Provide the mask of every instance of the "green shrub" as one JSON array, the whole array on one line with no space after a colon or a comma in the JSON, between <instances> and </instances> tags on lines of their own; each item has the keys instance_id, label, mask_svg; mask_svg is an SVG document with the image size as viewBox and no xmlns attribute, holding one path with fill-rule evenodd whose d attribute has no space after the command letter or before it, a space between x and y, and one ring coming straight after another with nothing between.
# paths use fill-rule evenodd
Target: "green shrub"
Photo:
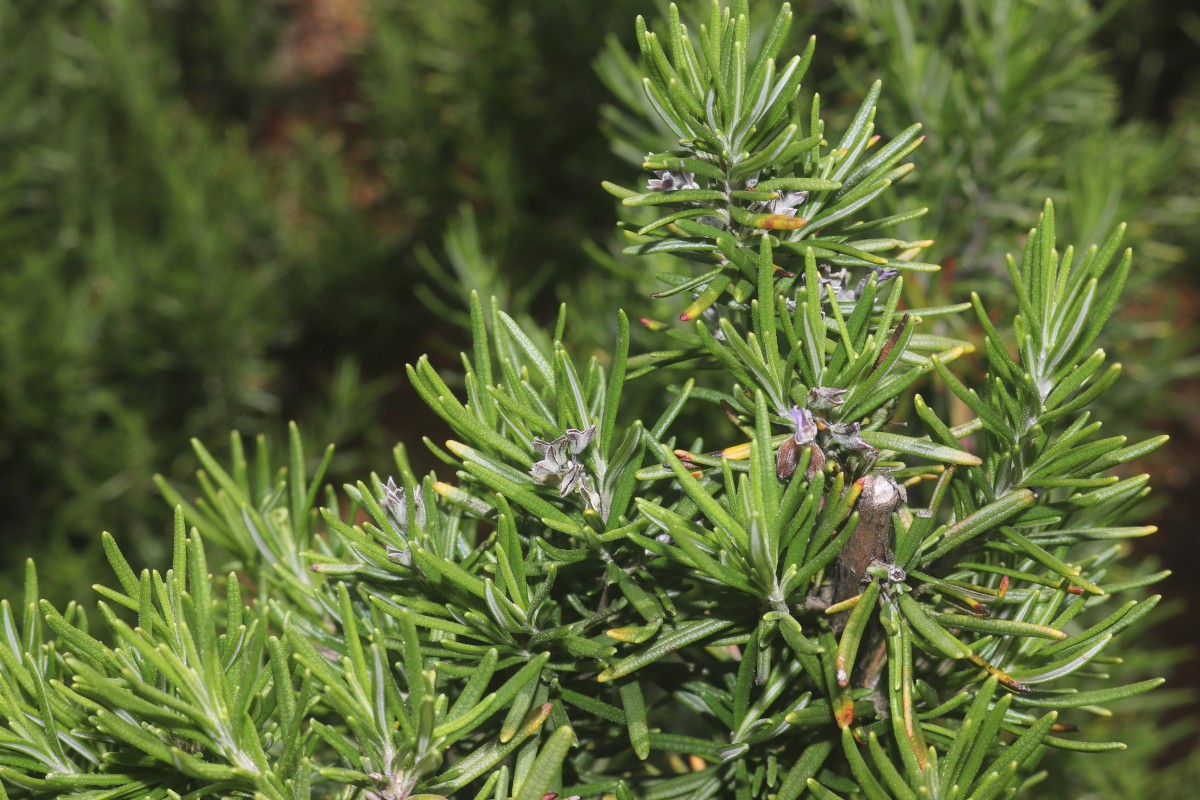
<instances>
[{"instance_id":1,"label":"green shrub","mask_svg":"<svg viewBox=\"0 0 1200 800\"><path fill-rule=\"evenodd\" d=\"M695 36L673 10L661 37L637 20L647 96L670 132L645 158L646 187L605 187L646 218L624 223L628 254L679 262L659 277L684 304L680 326L644 320L660 345L633 355L627 314L615 311L616 346L580 359L570 352L565 306L551 329L536 330L471 292L462 390L456 393L423 356L407 370L415 391L453 432L449 442L424 441L448 470L419 479L400 446L392 474L321 492L334 449L311 461L293 425L283 468L262 436L249 457L235 434L227 468L198 443L201 497L194 502L161 478L158 486L176 508L170 570L136 572L109 535L103 545L116 582L99 588L99 631L80 605L42 602L31 563L20 613L0 604L0 784L16 796L346 798L738 797L1004 797L1033 788L1047 748L1108 752L1124 745L1094 738L1088 715L1160 685L1159 677L1130 682L1105 649L1157 605L1140 591L1162 577L1125 565L1123 541L1153 532L1133 520L1147 477L1111 473L1165 441L1100 438L1089 407L1121 373L1095 345L1132 268L1121 227L1088 249L1058 248L1051 202L1007 269L1015 310L993 321L988 297L935 306L912 301L909 289L938 268L922 258L930 239L889 235L926 212L884 207L921 142L917 125L876 138L877 83L842 127L823 122L820 99L799 94L813 50L781 56L793 18L786 4L771 27L752 35L745 3L715 4ZM959 367L975 348L946 323L961 313L978 321L988 375L977 381ZM951 425L912 388L934 377L967 417ZM215 588L208 567L213 545L230 557ZM631 415L625 388L641 383L641 403Z\"/></svg>"}]
</instances>

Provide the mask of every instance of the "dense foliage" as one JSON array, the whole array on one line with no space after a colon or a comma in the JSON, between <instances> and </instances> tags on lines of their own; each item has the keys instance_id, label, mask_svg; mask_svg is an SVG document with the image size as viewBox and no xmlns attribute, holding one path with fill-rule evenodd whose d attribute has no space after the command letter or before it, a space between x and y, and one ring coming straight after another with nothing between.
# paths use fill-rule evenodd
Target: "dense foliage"
<instances>
[{"instance_id":1,"label":"dense foliage","mask_svg":"<svg viewBox=\"0 0 1200 800\"><path fill-rule=\"evenodd\" d=\"M0 605L0 796L88 798L542 798L548 794L627 798L1005 798L1036 785L1046 748L1104 752L1124 745L1092 737L1089 719L1110 703L1154 689L1162 679L1129 680L1106 648L1157 605L1140 591L1162 575L1128 575L1122 541L1154 531L1130 521L1147 479L1112 472L1163 443L1100 436L1090 408L1121 374L1095 344L1132 269L1121 226L1087 249L1058 248L1054 207L1047 203L1019 258L1008 259L1005 313L993 316L991 297L931 305L910 289L938 267L923 259L929 237L895 238L893 227L921 223L925 209L883 206L922 141L918 124L884 138L876 134L877 83L837 132L801 85L815 48L784 56L793 14L785 4L772 25L752 34L746 3L714 4L693 33L672 9L660 36L638 20L645 97L669 132L644 159L646 187L606 186L640 217L624 223L628 254L662 264L660 302L683 297L681 324L641 320L662 344L634 355L626 313L615 312L616 345L582 360L572 353L565 305L550 330L538 330L473 292L468 303L472 343L458 391L423 357L407 369L412 386L454 437L424 444L445 467L420 478L399 446L393 474L322 491L334 450L311 462L293 425L286 466L277 467L262 436L249 457L235 434L227 467L198 442L200 499L158 481L175 510L171 569L135 571L110 535L102 543L115 579L97 589L99 617L41 600L32 562L20 611ZM959 315L979 323L986 377L959 368L977 348L954 333ZM213 545L231 558L215 588L208 564ZM627 389L642 384L644 399L631 414ZM917 384L938 389L937 403L913 393Z\"/></svg>"},{"instance_id":2,"label":"dense foliage","mask_svg":"<svg viewBox=\"0 0 1200 800\"><path fill-rule=\"evenodd\" d=\"M310 0L222 5L209 15L180 0L145 3L51 1L0 8L0 143L8 157L0 163L0 457L3 539L22 551L35 547L62 565L42 581L50 597L76 600L100 562L91 532L110 525L146 559L166 557L149 473L184 477L194 469L182 431L210 440L232 426L278 439L289 416L320 440L340 443L334 473L343 479L386 452L387 437L416 434L424 419L386 411L400 401L397 367L446 334L440 320L465 319L464 288L501 296L515 318L561 288L548 277L567 270L584 290L573 304L574 342L602 348L612 339L611 306L633 307L627 289L638 273L594 247L580 255L578 241L602 233L611 215L603 196L585 189L611 174L592 113L562 114L569 101L590 109L604 98L588 62L610 31L621 31L596 64L617 97L642 103L625 49L627 19L645 3L549 4L520 0L446 0L435 7L406 0ZM823 36L813 70L824 78L828 111L837 120L878 76L886 81L878 112L889 129L920 119L927 134L922 169L906 181L910 206L931 208L926 227L898 228L899 239L938 231L929 257L988 291L1014 238L1030 226L1042 198L1053 195L1069 239L1093 242L1121 218L1143 256L1130 290L1156 307L1150 320L1121 325L1114 351L1154 400L1119 386L1103 400L1129 422L1170 413L1180 402L1163 388L1194 369L1194 341L1163 324L1178 299L1161 271L1195 241L1198 107L1171 100L1194 85L1195 12L1163 0L1126 0L1108 5L962 0L931 14L932 3L840 0L797 6L798 27ZM638 160L644 152L617 130L635 118L610 108L604 117L621 155ZM0 572L0 588L20 590L18 558ZM420 302L396 314L396 299L412 292ZM354 308L353 325L329 309ZM940 294L940 282L908 288Z\"/></svg>"}]
</instances>

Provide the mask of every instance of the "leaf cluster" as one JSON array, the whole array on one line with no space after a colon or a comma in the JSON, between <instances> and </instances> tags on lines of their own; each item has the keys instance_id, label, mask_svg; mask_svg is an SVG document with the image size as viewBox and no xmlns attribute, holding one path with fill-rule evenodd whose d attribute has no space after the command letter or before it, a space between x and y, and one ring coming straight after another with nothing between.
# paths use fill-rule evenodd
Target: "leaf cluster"
<instances>
[{"instance_id":1,"label":"leaf cluster","mask_svg":"<svg viewBox=\"0 0 1200 800\"><path fill-rule=\"evenodd\" d=\"M814 54L815 37L809 39L805 52L776 67L793 19L790 6L784 4L758 52L753 55L745 5L735 10L714 5L695 45L673 5L664 43L638 18L638 41L646 71L642 85L648 101L679 142L676 149L646 154L643 166L659 175L643 193L608 183L605 187L628 207L651 207L671 212L642 225L630 226L627 254L672 253L700 264L703 271L686 280L669 273L659 276L671 285L659 297L695 290L696 298L680 318L694 319L727 294L729 303L744 305L753 293L758 271L746 245L761 230L769 233L783 270L802 263L807 248L836 267L874 267L922 272L936 268L915 258L928 243L864 236L897 222L922 216L924 208L884 218L862 219L859 212L914 168L901 162L921 143L920 125L911 126L885 145L874 134L874 116L880 85L874 85L836 145L827 142L818 94L805 106L800 100L800 85Z\"/></svg>"},{"instance_id":2,"label":"leaf cluster","mask_svg":"<svg viewBox=\"0 0 1200 800\"><path fill-rule=\"evenodd\" d=\"M645 163L655 188L625 200L679 209L651 224L635 250L707 262L673 349L630 356L630 323L619 311L614 349L581 360L568 349L565 306L550 331L534 332L476 293L469 298L472 353L463 355L459 392L423 357L407 369L413 388L452 431L449 441L424 443L444 467L419 477L398 446L394 472L321 492L332 449L311 465L293 426L287 466L275 469L264 439L249 457L235 434L227 468L198 443L200 498L159 482L176 511L171 570L135 572L110 537L104 540L116 587L98 586L101 632L78 606L41 605L31 567L20 622L6 603L0 653L0 784L19 796L131 797L543 798L547 795L630 798L987 798L1015 796L1046 776L1036 770L1047 747L1096 753L1124 745L1091 738L1087 721L1113 703L1154 689L1162 679L1109 683L1122 667L1104 651L1159 602L1139 593L1162 575L1111 580L1124 540L1154 532L1127 521L1147 482L1112 471L1163 443L1101 438L1087 408L1119 375L1094 345L1131 268L1118 231L1082 254L1058 251L1051 203L1008 270L1019 310L1008 325L991 318L980 297L956 306L903 308L905 271L924 271L901 242L856 239L859 225L836 225L884 189L915 139L869 151L875 89L840 145L829 150L815 113L802 140L796 94L805 55L775 72L788 6L753 55L747 7L715 3L695 43L672 8L664 47L639 21L648 96L677 139ZM982 382L954 370L974 347L939 331L946 316L974 310L989 371ZM891 430L919 378L940 379L963 413L953 426L915 394L910 431ZM622 400L631 381L673 380L652 417L630 420ZM222 591L214 589L205 542L229 554ZM723 422L699 436L680 414L697 406Z\"/></svg>"}]
</instances>

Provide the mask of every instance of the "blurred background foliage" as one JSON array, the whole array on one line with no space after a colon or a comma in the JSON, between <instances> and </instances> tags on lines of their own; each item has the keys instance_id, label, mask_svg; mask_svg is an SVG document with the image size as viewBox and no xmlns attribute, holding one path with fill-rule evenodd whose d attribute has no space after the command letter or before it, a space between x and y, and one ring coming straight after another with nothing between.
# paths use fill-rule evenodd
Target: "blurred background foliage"
<instances>
[{"instance_id":1,"label":"blurred background foliage","mask_svg":"<svg viewBox=\"0 0 1200 800\"><path fill-rule=\"evenodd\" d=\"M605 95L589 64L606 31L629 25L633 6L490 2L366 2L351 0L197 4L183 0L0 2L0 480L1 528L9 568L35 550L56 567L46 575L46 593L57 602L89 592L98 530L110 529L154 558L162 549L160 504L149 478L156 471L177 478L193 470L188 437L221 442L228 430L280 432L284 419L299 418L309 436L339 443L338 479L384 457L394 439L425 433L399 380L404 363L456 333L429 298L417 299L425 247L441 252L448 225L466 206L479 221L461 282L498 292L506 280L481 263L518 266L522 293L556 273L580 270L580 239L611 230L611 203L597 188L609 151L591 116ZM457 286L442 302L461 303Z\"/></svg>"},{"instance_id":2,"label":"blurred background foliage","mask_svg":"<svg viewBox=\"0 0 1200 800\"><path fill-rule=\"evenodd\" d=\"M573 346L598 349L611 341L615 307L669 321L681 309L651 301L654 270L622 259L603 178L633 184L652 134L629 120L642 95L632 80L632 17L662 14L666 4L648 0L590 3L543 0L212 0L14 0L0 3L0 484L1 596L10 596L26 554L38 557L45 595L56 603L86 595L99 564L98 531L111 530L152 563L163 560L166 520L150 476L185 479L194 469L188 437L217 446L230 428L279 435L286 419L298 419L309 440L337 442L334 485L386 462L391 443L441 432L401 379L403 364L430 350L452 369L461 340L467 289L498 295L515 316L546 321L569 299ZM885 81L877 124L886 137L919 120L928 138L913 158L919 167L894 194L905 207L928 206L931 214L895 232L901 238L938 237L927 258L946 265L941 277L918 290L949 302L988 289L1048 195L1056 202L1065 239L1087 244L1117 220L1128 221L1137 264L1120 324L1106 344L1127 367L1123 388L1100 414L1122 433L1164 428L1176 437L1154 464L1164 536L1151 537L1146 549L1175 564L1200 556L1188 535L1200 510L1200 441L1195 264L1200 235L1200 13L1168 0L816 0L796 3L795 50L809 32L819 37L812 77L834 129L877 77ZM1156 788L1146 771L1116 769L1086 782L1086 797L1131 797ZM1169 727L1143 702L1146 727L1160 745L1187 735L1186 723ZM1168 620L1164 637L1181 645L1192 635Z\"/></svg>"}]
</instances>

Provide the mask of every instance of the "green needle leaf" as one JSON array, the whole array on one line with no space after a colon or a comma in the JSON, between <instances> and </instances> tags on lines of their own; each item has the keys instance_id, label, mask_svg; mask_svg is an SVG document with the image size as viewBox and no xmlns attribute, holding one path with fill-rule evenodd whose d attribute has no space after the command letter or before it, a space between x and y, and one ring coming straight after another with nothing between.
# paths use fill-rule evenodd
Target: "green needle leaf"
<instances>
[{"instance_id":1,"label":"green needle leaf","mask_svg":"<svg viewBox=\"0 0 1200 800\"><path fill-rule=\"evenodd\" d=\"M932 443L928 441L880 431L862 431L861 436L871 446L884 450L889 450L908 455L914 455L934 461L969 466L977 466L983 463L980 458L968 452Z\"/></svg>"},{"instance_id":2,"label":"green needle leaf","mask_svg":"<svg viewBox=\"0 0 1200 800\"><path fill-rule=\"evenodd\" d=\"M515 800L541 800L551 787L559 780L562 764L566 757L574 740L574 733L570 726L562 726L554 732L540 750L517 794Z\"/></svg>"}]
</instances>

